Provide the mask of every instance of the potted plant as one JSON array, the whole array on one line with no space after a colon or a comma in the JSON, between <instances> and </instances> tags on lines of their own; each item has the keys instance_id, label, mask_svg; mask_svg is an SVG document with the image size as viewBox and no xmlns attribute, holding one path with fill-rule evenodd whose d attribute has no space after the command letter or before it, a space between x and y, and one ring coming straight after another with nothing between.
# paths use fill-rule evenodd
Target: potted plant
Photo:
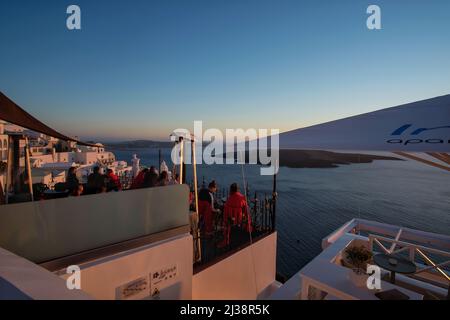
<instances>
[{"instance_id":1,"label":"potted plant","mask_svg":"<svg viewBox=\"0 0 450 320\"><path fill-rule=\"evenodd\" d=\"M362 287L366 285L367 280L368 276L366 271L368 262L372 259L372 252L368 250L365 246L362 245L358 246L352 246L348 247L345 251L345 256L347 261L351 264L352 268L352 272L350 272L350 279L356 286Z\"/></svg>"}]
</instances>

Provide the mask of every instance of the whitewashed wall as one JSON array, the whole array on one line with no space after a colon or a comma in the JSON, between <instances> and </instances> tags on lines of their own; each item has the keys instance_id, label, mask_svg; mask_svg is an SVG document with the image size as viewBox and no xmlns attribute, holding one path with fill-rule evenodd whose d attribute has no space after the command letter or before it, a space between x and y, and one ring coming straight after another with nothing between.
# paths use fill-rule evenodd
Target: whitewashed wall
<instances>
[{"instance_id":1,"label":"whitewashed wall","mask_svg":"<svg viewBox=\"0 0 450 320\"><path fill-rule=\"evenodd\" d=\"M188 216L189 212L188 202L189 188L185 185L174 185L163 187L142 189L52 200L13 204L0 206L0 247L10 251L33 262L40 263L86 251L157 233L189 224Z\"/></svg>"},{"instance_id":2,"label":"whitewashed wall","mask_svg":"<svg viewBox=\"0 0 450 320\"><path fill-rule=\"evenodd\" d=\"M120 294L121 288L140 278L147 279L147 288L142 288L142 291L128 297L125 299L159 299L163 300L182 299L191 299L192 287L192 275L193 271L192 262L192 237L189 233L168 240L141 247L137 249L100 259L89 263L81 264L81 289L94 299L111 300L124 300ZM165 279L156 284L151 279L154 274L164 269L170 269L176 267L176 273L174 277ZM65 270L61 270L60 276L66 280ZM152 296L156 288L159 293Z\"/></svg>"},{"instance_id":3,"label":"whitewashed wall","mask_svg":"<svg viewBox=\"0 0 450 320\"><path fill-rule=\"evenodd\" d=\"M239 300L244 299L248 299L252 300L256 299L260 293L275 281L276 271L276 251L277 233L273 233L265 238L200 272L194 275L192 287L192 299L235 299Z\"/></svg>"}]
</instances>

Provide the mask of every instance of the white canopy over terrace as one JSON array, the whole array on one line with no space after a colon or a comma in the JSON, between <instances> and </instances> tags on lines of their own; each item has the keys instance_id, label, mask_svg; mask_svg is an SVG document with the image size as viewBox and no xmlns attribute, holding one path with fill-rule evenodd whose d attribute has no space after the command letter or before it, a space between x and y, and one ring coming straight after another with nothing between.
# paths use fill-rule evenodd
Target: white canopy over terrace
<instances>
[{"instance_id":1,"label":"white canopy over terrace","mask_svg":"<svg viewBox=\"0 0 450 320\"><path fill-rule=\"evenodd\" d=\"M450 95L439 97L407 104L325 123L305 128L298 129L280 134L280 149L300 149L305 150L310 149L351 150L410 152L450 152Z\"/></svg>"},{"instance_id":2,"label":"white canopy over terrace","mask_svg":"<svg viewBox=\"0 0 450 320\"><path fill-rule=\"evenodd\" d=\"M351 151L386 151L393 152L404 157L435 166L450 171L450 157L448 153L450 149L450 94L434 98L376 111L343 119L286 132L279 135L279 149L316 150ZM427 157L425 157L409 153L427 153Z\"/></svg>"}]
</instances>

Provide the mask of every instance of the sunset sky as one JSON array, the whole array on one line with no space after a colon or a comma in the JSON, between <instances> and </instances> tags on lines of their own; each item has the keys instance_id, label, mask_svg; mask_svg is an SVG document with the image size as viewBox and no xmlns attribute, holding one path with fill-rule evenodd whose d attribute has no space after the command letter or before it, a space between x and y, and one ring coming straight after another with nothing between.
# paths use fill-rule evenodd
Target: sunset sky
<instances>
[{"instance_id":1,"label":"sunset sky","mask_svg":"<svg viewBox=\"0 0 450 320\"><path fill-rule=\"evenodd\" d=\"M400 0L378 1L344 0L340 1L260 0L109 1L61 0L40 1L2 0L0 6L0 90L39 119L63 133L88 139L111 140L145 139L168 140L169 134L176 128L192 128L194 120L203 120L205 128L277 128L284 131L396 105L450 93L450 0L404 1ZM82 30L69 31L66 27L66 7L72 4L80 5ZM382 12L382 30L368 30L366 26L367 8L371 4L380 5Z\"/></svg>"}]
</instances>

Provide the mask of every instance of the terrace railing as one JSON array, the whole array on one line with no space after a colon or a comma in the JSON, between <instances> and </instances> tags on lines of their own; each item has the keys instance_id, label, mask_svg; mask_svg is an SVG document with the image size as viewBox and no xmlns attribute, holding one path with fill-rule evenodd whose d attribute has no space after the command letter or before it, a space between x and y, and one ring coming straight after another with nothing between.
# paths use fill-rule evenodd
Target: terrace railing
<instances>
[{"instance_id":1,"label":"terrace railing","mask_svg":"<svg viewBox=\"0 0 450 320\"><path fill-rule=\"evenodd\" d=\"M448 286L448 294L450 297L450 236L423 231L362 219L352 219L328 236L322 240L322 249L326 248L343 236L347 234L356 234L368 238L369 244L369 248L373 251L382 252L388 254L403 255L407 258L415 263L418 267L416 273L411 276L416 279L442 287Z\"/></svg>"},{"instance_id":2,"label":"terrace railing","mask_svg":"<svg viewBox=\"0 0 450 320\"><path fill-rule=\"evenodd\" d=\"M401 229L401 237L403 241L425 244L428 246L432 246L450 252L450 236L412 229L404 227L362 219L352 219L328 236L322 240L322 249L326 248L345 234L359 234L368 236L370 234L375 234L387 237L397 238Z\"/></svg>"},{"instance_id":3,"label":"terrace railing","mask_svg":"<svg viewBox=\"0 0 450 320\"><path fill-rule=\"evenodd\" d=\"M374 253L377 246L384 253L392 255L396 255L407 254L410 261L414 262L418 266L417 270L412 276L432 272L432 275L438 275L447 285L449 289L449 296L450 294L450 278L449 271L445 271L445 267L450 266L450 252L424 246L419 244L414 244L409 242L399 241L402 232L401 228L395 239L393 239L373 234L369 235L369 247ZM387 248L385 244L390 244L390 248ZM422 277L421 280L429 280Z\"/></svg>"},{"instance_id":4,"label":"terrace railing","mask_svg":"<svg viewBox=\"0 0 450 320\"><path fill-rule=\"evenodd\" d=\"M197 270L201 269L208 265L210 265L249 245L254 241L270 234L275 231L275 216L274 205L276 200L265 195L261 199L256 192L253 197L248 200L248 204L249 216L251 220L252 229L251 233L243 229L235 232L231 234L231 241L225 246L220 246L224 238L224 234L223 209L221 214L215 215L213 222L213 235L207 237L203 230L202 218L191 218L191 227L194 244L194 265ZM221 199L226 199L226 194L224 190L222 194L219 190L215 197Z\"/></svg>"}]
</instances>

